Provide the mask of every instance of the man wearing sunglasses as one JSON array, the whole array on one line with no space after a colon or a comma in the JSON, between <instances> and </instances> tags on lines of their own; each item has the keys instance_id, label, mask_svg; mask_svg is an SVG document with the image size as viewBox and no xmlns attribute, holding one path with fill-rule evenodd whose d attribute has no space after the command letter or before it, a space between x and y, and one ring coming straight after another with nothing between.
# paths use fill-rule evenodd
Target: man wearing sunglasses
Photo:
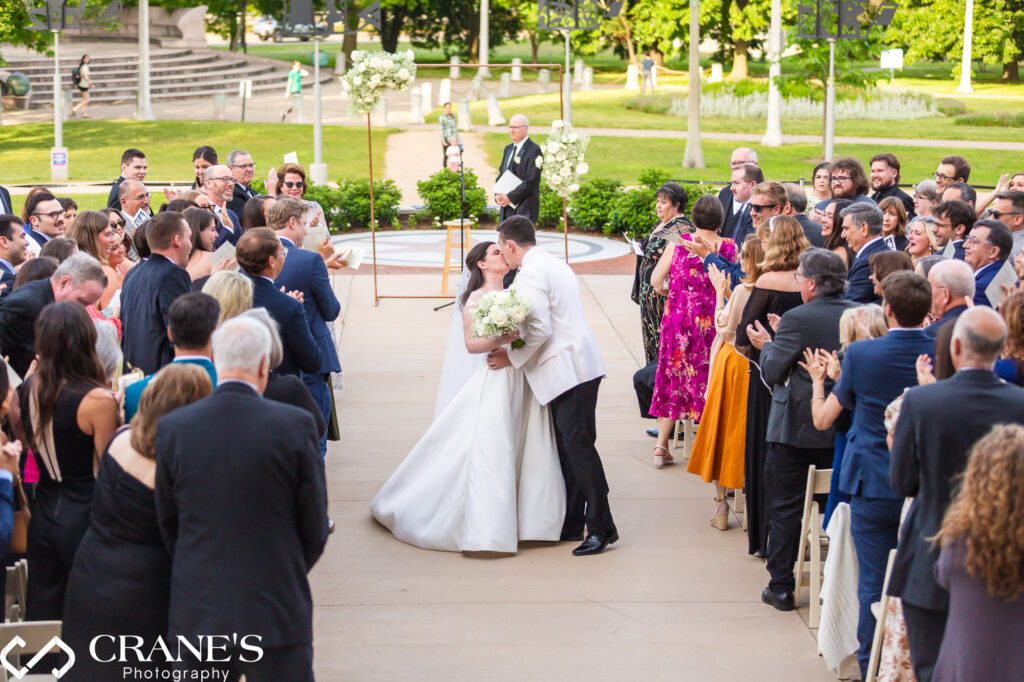
<instances>
[{"instance_id":1,"label":"man wearing sunglasses","mask_svg":"<svg viewBox=\"0 0 1024 682\"><path fill-rule=\"evenodd\" d=\"M748 205L751 219L749 226L742 223L737 226L737 230L734 236L737 244L743 244L748 234L756 234L760 229L768 230L771 218L781 214L788 199L785 189L779 182L769 182L762 182L754 186L751 192Z\"/></svg>"},{"instance_id":2,"label":"man wearing sunglasses","mask_svg":"<svg viewBox=\"0 0 1024 682\"><path fill-rule=\"evenodd\" d=\"M42 192L32 196L27 202L25 207L29 220L29 235L32 239L37 249L40 248L53 238L63 237L65 232L65 222L63 208L55 196L47 192ZM35 250L36 256L39 251Z\"/></svg>"},{"instance_id":3,"label":"man wearing sunglasses","mask_svg":"<svg viewBox=\"0 0 1024 682\"><path fill-rule=\"evenodd\" d=\"M233 195L226 206L237 215L242 215L246 201L258 194L250 186L254 177L255 165L250 154L246 150L237 149L230 152L226 159L226 164L233 174L235 182L233 188Z\"/></svg>"},{"instance_id":4,"label":"man wearing sunglasses","mask_svg":"<svg viewBox=\"0 0 1024 682\"><path fill-rule=\"evenodd\" d=\"M234 245L242 233L241 224L237 214L227 206L232 199L236 180L232 170L224 165L215 165L207 168L203 175L204 191L211 203L211 209L218 219L218 235L214 243L214 249L218 248L226 241Z\"/></svg>"},{"instance_id":5,"label":"man wearing sunglasses","mask_svg":"<svg viewBox=\"0 0 1024 682\"><path fill-rule=\"evenodd\" d=\"M1011 190L995 194L989 213L992 219L1002 221L1009 229L1014 242L1010 257L1011 259L1016 257L1024 247L1024 192Z\"/></svg>"}]
</instances>

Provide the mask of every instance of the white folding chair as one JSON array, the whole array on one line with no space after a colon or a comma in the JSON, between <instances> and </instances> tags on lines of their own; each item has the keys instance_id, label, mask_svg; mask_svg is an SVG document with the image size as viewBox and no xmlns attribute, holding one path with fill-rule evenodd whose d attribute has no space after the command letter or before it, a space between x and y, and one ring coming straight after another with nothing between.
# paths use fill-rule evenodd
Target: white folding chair
<instances>
[{"instance_id":1,"label":"white folding chair","mask_svg":"<svg viewBox=\"0 0 1024 682\"><path fill-rule=\"evenodd\" d=\"M0 639L5 645L16 637L20 637L25 642L23 646L14 648L7 655L7 660L17 668L21 668L21 658L31 659L31 655L43 651L52 653L61 651L60 645L54 642L55 638L60 639L62 628L62 621L34 621L30 622L8 623L0 623ZM47 674L51 671L46 671L47 675L40 677L41 670L23 679L53 679L52 675ZM8 672L5 668L0 667L3 682L8 682ZM59 656L58 671L67 665L63 656ZM77 655L83 655L82 651Z\"/></svg>"},{"instance_id":2,"label":"white folding chair","mask_svg":"<svg viewBox=\"0 0 1024 682\"><path fill-rule=\"evenodd\" d=\"M875 682L877 674L883 643L886 620L890 598L887 594L890 577L897 551L893 549L889 553L880 601L872 604L870 608L876 619L876 626L873 638L865 682Z\"/></svg>"},{"instance_id":3,"label":"white folding chair","mask_svg":"<svg viewBox=\"0 0 1024 682\"><path fill-rule=\"evenodd\" d=\"M682 440L684 452L682 458L689 459L699 426L699 424L691 420L677 420L675 424L673 440L673 449L678 449L680 440Z\"/></svg>"},{"instance_id":4,"label":"white folding chair","mask_svg":"<svg viewBox=\"0 0 1024 682\"><path fill-rule=\"evenodd\" d=\"M818 470L812 465L808 470L807 484L794 575L797 595L804 585L809 586L809 611L808 624L810 628L818 628L821 609L820 594L822 579L821 545L828 542L822 528L820 511L814 500L815 495L827 494L830 490L832 469ZM805 577L804 573L804 555L809 550L809 569Z\"/></svg>"},{"instance_id":5,"label":"white folding chair","mask_svg":"<svg viewBox=\"0 0 1024 682\"><path fill-rule=\"evenodd\" d=\"M22 559L6 569L5 603L7 622L17 622L24 621L25 617L28 573L27 559Z\"/></svg>"}]
</instances>

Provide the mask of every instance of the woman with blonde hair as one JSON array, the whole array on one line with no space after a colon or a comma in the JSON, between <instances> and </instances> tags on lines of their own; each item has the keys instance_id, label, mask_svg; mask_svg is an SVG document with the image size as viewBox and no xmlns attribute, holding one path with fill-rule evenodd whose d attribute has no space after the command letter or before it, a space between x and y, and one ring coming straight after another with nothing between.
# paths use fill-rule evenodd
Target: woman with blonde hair
<instances>
[{"instance_id":1,"label":"woman with blonde hair","mask_svg":"<svg viewBox=\"0 0 1024 682\"><path fill-rule=\"evenodd\" d=\"M932 680L936 682L968 681L1007 682L1024 679L1024 649L1021 645L1021 634L1024 630L1024 504L1024 428L1017 423L996 426L972 448L958 492L947 510L936 540L941 549L935 569L937 583L949 592L949 612Z\"/></svg>"},{"instance_id":2,"label":"woman with blonde hair","mask_svg":"<svg viewBox=\"0 0 1024 682\"><path fill-rule=\"evenodd\" d=\"M935 230L935 219L930 216L916 216L909 224L907 229L908 243L906 250L911 256L915 267L919 260L939 251L939 245Z\"/></svg>"},{"instance_id":3,"label":"woman with blonde hair","mask_svg":"<svg viewBox=\"0 0 1024 682\"><path fill-rule=\"evenodd\" d=\"M729 277L712 265L708 273L716 293L715 327L717 334L711 352L711 373L705 405L687 469L715 487L715 509L711 525L718 530L727 530L729 509L726 494L728 489L742 489L744 480L744 450L747 398L749 378L749 361L734 349L737 327L754 285L763 272L760 266L765 256L761 241L754 235L749 235L743 245L740 260L745 277L735 290L729 291Z\"/></svg>"},{"instance_id":4,"label":"woman with blonde hair","mask_svg":"<svg viewBox=\"0 0 1024 682\"><path fill-rule=\"evenodd\" d=\"M222 271L212 274L202 288L202 292L214 297L220 305L220 316L218 324L236 316L253 307L253 295L254 287L251 279L242 273L235 271Z\"/></svg>"},{"instance_id":5,"label":"woman with blonde hair","mask_svg":"<svg viewBox=\"0 0 1024 682\"><path fill-rule=\"evenodd\" d=\"M764 259L759 265L764 272L755 282L737 328L735 346L737 351L748 358L751 375L747 394L745 444L745 487L748 515L748 553L758 556L767 556L767 501L764 477L764 465L767 452L766 447L767 423L771 405L771 392L762 380L759 366L760 350L752 345L748 333L757 323L774 335L774 331L769 318L774 319L803 302L795 275L800 254L810 246L799 223L790 216L774 216L769 222L770 233Z\"/></svg>"}]
</instances>

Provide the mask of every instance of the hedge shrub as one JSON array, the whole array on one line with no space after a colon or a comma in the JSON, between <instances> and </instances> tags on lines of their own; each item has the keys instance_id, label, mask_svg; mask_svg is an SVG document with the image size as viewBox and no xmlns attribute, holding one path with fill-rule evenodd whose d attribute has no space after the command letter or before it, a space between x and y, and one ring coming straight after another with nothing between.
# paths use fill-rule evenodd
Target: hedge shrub
<instances>
[{"instance_id":1,"label":"hedge shrub","mask_svg":"<svg viewBox=\"0 0 1024 682\"><path fill-rule=\"evenodd\" d=\"M322 208L327 219L329 228L333 232L341 232L353 229L368 229L370 220L369 187L369 179L338 180L339 187L335 189L327 185L310 183L303 198L307 200L316 201ZM380 180L374 182L375 214L378 225L395 225L402 194L393 180ZM251 187L260 194L266 194L264 179L255 179Z\"/></svg>"},{"instance_id":2,"label":"hedge shrub","mask_svg":"<svg viewBox=\"0 0 1024 682\"><path fill-rule=\"evenodd\" d=\"M580 190L572 196L569 206L569 213L573 223L580 230L598 232L603 231L608 223L610 210L619 197L622 185L620 181L607 178L595 177L581 185Z\"/></svg>"},{"instance_id":3,"label":"hedge shrub","mask_svg":"<svg viewBox=\"0 0 1024 682\"><path fill-rule=\"evenodd\" d=\"M443 221L460 218L460 181L459 174L447 169L443 169L433 174L429 179L417 182L418 193L423 200L427 211L436 219ZM484 213L486 202L485 190L480 186L477 176L470 169L465 169L465 206L467 218L475 218Z\"/></svg>"}]
</instances>

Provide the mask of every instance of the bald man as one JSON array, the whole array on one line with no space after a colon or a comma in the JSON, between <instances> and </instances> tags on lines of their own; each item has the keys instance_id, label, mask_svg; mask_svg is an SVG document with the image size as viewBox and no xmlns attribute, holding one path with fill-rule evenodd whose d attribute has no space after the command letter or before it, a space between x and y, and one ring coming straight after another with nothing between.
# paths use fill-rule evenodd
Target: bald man
<instances>
[{"instance_id":1,"label":"bald man","mask_svg":"<svg viewBox=\"0 0 1024 682\"><path fill-rule=\"evenodd\" d=\"M204 193L209 197L212 211L218 219L218 235L214 243L214 249L218 248L226 241L234 245L242 234L241 223L237 214L228 207L228 203L232 200L236 181L235 177L231 169L225 165L214 165L207 168L203 174Z\"/></svg>"},{"instance_id":2,"label":"bald man","mask_svg":"<svg viewBox=\"0 0 1024 682\"><path fill-rule=\"evenodd\" d=\"M540 146L529 138L529 121L523 114L515 114L509 121L509 134L512 141L504 150L501 164L498 173L499 178L508 170L522 181L520 185L507 193L496 193L494 199L500 207L499 223L513 215L524 215L535 225L539 216L540 169L537 164L537 159L542 156Z\"/></svg>"},{"instance_id":3,"label":"bald man","mask_svg":"<svg viewBox=\"0 0 1024 682\"><path fill-rule=\"evenodd\" d=\"M914 672L918 680L930 680L944 632L949 606L949 594L936 583L933 570L939 552L930 540L940 528L944 512L951 501L954 481L965 470L971 447L997 423L1024 423L1024 390L1000 380L993 370L1006 338L1007 330L1001 316L990 308L978 306L964 311L956 320L950 347L955 374L946 380L909 389L905 394L893 439L890 461L890 484L896 494L915 498L901 535L889 585L889 595L901 597ZM955 406L955 418L943 418L950 415L951 406Z\"/></svg>"}]
</instances>

